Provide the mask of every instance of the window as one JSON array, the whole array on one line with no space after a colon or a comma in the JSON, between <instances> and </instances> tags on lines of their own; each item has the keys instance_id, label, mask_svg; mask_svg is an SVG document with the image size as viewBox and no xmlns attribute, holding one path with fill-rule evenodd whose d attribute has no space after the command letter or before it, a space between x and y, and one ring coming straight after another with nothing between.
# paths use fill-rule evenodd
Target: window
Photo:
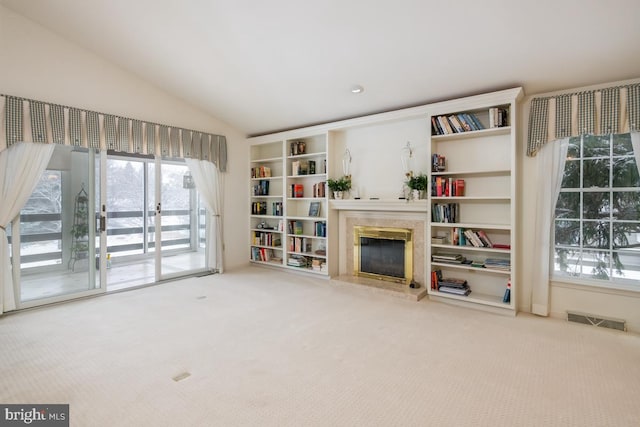
<instances>
[{"instance_id":1,"label":"window","mask_svg":"<svg viewBox=\"0 0 640 427\"><path fill-rule=\"evenodd\" d=\"M36 187L20 213L21 268L27 268L48 265L62 264L62 175L60 171L50 170L45 170L42 175Z\"/></svg>"},{"instance_id":2,"label":"window","mask_svg":"<svg viewBox=\"0 0 640 427\"><path fill-rule=\"evenodd\" d=\"M554 273L556 277L586 279L613 285L619 284L628 285L640 290L640 177L633 150L630 134L600 136L586 135L570 139L562 184L556 207L554 238Z\"/></svg>"}]
</instances>

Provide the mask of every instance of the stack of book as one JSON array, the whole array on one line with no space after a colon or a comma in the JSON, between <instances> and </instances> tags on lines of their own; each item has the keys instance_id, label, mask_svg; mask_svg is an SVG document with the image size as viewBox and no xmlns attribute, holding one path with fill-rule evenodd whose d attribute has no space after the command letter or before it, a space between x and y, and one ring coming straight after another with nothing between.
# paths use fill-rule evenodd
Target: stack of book
<instances>
[{"instance_id":1,"label":"stack of book","mask_svg":"<svg viewBox=\"0 0 640 427\"><path fill-rule=\"evenodd\" d=\"M442 253L433 253L432 256L432 261L435 262L455 264L461 264L465 261L465 257L460 254Z\"/></svg>"},{"instance_id":2,"label":"stack of book","mask_svg":"<svg viewBox=\"0 0 640 427\"><path fill-rule=\"evenodd\" d=\"M320 271L318 272L325 271L325 269L326 265L324 261L320 259L313 259L311 265L311 266L314 271Z\"/></svg>"},{"instance_id":3,"label":"stack of book","mask_svg":"<svg viewBox=\"0 0 640 427\"><path fill-rule=\"evenodd\" d=\"M307 268L308 266L308 261L306 257L294 255L289 257L287 261L287 265L297 267Z\"/></svg>"},{"instance_id":4,"label":"stack of book","mask_svg":"<svg viewBox=\"0 0 640 427\"><path fill-rule=\"evenodd\" d=\"M444 278L438 282L438 291L440 292L458 295L465 296L469 295L471 292L466 280L462 279L450 278Z\"/></svg>"},{"instance_id":5,"label":"stack of book","mask_svg":"<svg viewBox=\"0 0 640 427\"><path fill-rule=\"evenodd\" d=\"M494 258L487 258L484 263L484 267L491 269L505 271L510 271L510 260L508 259Z\"/></svg>"}]
</instances>

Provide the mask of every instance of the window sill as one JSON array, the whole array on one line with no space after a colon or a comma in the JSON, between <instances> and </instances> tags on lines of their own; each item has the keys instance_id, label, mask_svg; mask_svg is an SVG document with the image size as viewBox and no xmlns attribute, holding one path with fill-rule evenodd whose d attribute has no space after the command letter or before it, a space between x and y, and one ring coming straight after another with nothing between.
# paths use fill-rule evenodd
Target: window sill
<instances>
[{"instance_id":1,"label":"window sill","mask_svg":"<svg viewBox=\"0 0 640 427\"><path fill-rule=\"evenodd\" d=\"M640 298L640 289L638 285L615 283L610 283L604 284L600 282L584 279L574 279L561 276L553 276L550 280L550 285L554 287L598 293L632 297L636 298Z\"/></svg>"}]
</instances>

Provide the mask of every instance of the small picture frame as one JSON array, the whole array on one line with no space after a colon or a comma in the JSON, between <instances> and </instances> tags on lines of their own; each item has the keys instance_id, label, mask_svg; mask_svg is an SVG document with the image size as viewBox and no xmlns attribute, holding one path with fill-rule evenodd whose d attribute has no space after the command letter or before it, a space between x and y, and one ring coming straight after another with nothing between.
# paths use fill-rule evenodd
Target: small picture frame
<instances>
[{"instance_id":1,"label":"small picture frame","mask_svg":"<svg viewBox=\"0 0 640 427\"><path fill-rule=\"evenodd\" d=\"M319 217L320 213L320 202L311 202L309 206L309 211L308 216L311 217Z\"/></svg>"}]
</instances>

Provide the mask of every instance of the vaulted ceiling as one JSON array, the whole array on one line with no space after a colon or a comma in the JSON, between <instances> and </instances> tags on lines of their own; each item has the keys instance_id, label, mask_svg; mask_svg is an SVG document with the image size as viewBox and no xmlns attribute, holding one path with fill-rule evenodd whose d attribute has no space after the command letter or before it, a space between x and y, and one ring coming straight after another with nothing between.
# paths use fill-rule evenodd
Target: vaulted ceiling
<instances>
[{"instance_id":1,"label":"vaulted ceiling","mask_svg":"<svg viewBox=\"0 0 640 427\"><path fill-rule=\"evenodd\" d=\"M194 105L250 135L303 126L519 85L529 94L640 77L640 0L458 0L454 1L412 0L379 1L343 0L0 0L1 4ZM355 96L349 89L356 84L364 86L364 92Z\"/></svg>"}]
</instances>

